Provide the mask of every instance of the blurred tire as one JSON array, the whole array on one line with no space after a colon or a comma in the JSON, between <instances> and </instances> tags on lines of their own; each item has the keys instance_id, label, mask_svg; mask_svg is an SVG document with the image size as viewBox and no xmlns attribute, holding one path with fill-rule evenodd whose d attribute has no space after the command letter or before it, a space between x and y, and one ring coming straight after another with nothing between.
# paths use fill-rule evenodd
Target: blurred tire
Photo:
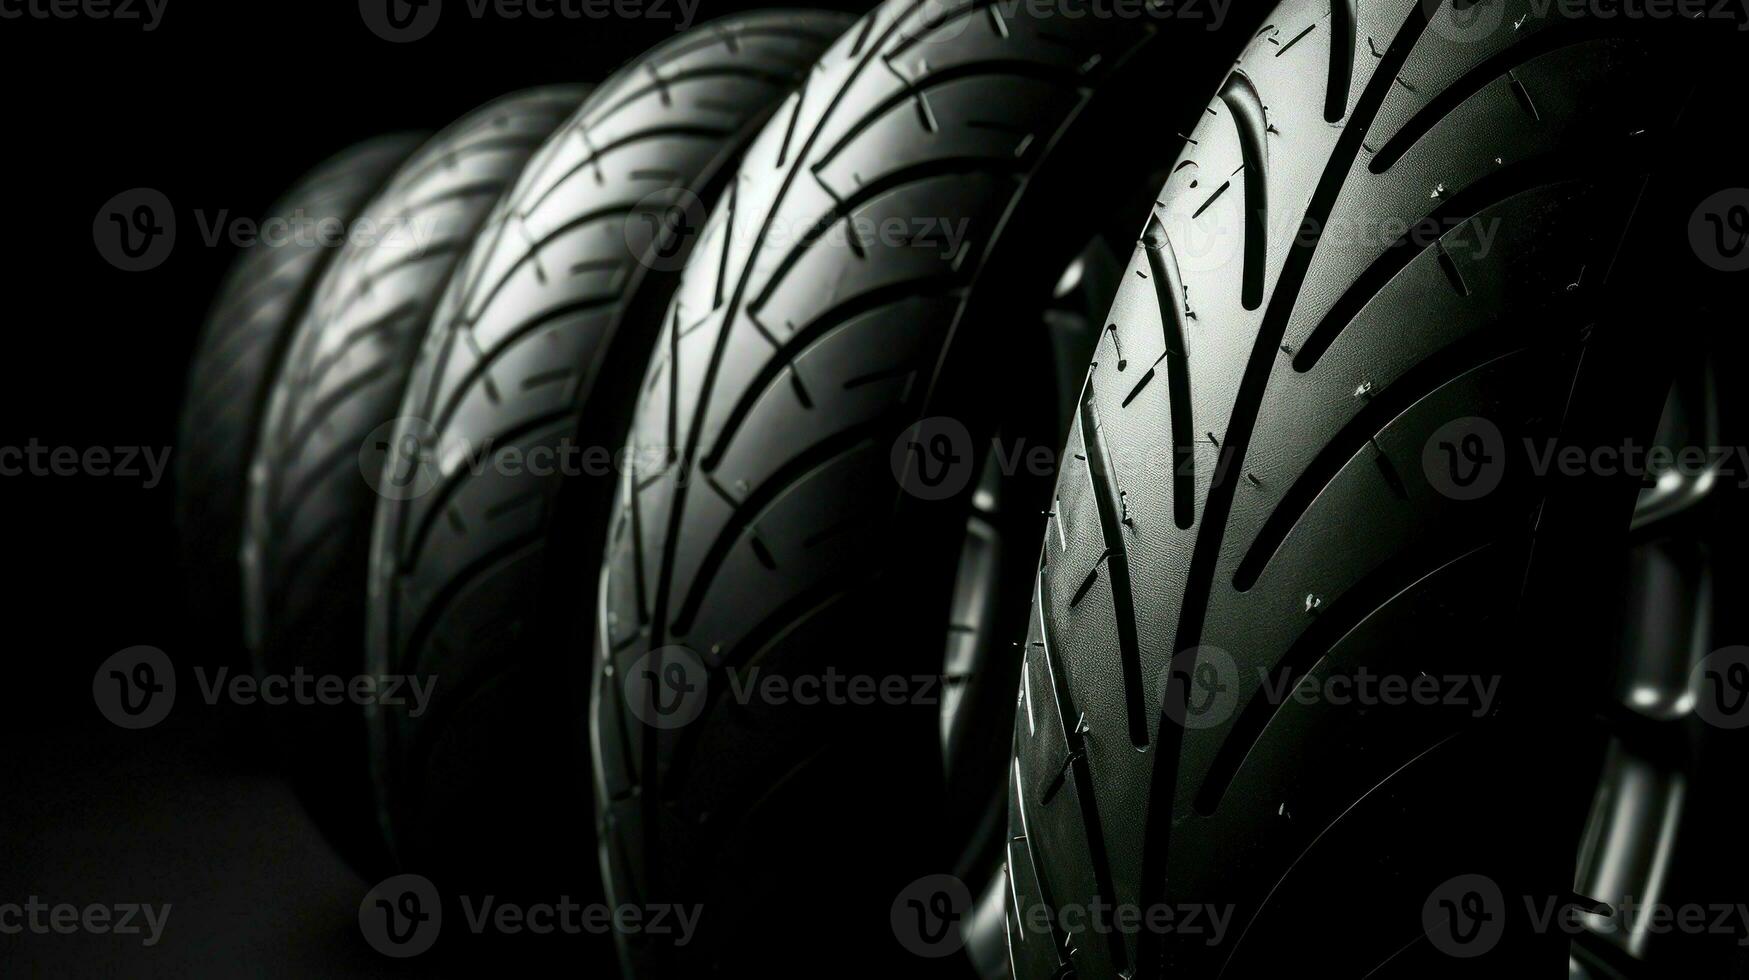
<instances>
[{"instance_id":1,"label":"blurred tire","mask_svg":"<svg viewBox=\"0 0 1749 980\"><path fill-rule=\"evenodd\" d=\"M180 422L175 475L175 511L194 624L223 663L242 643L240 578L238 570L248 463L252 455L269 394L293 331L303 317L324 271L345 244L345 229L422 138L408 133L368 141L336 154L305 177L269 210L269 218L291 222L295 236L281 245L259 241L241 255L228 274L197 341Z\"/></svg>"},{"instance_id":2,"label":"blurred tire","mask_svg":"<svg viewBox=\"0 0 1749 980\"><path fill-rule=\"evenodd\" d=\"M429 711L417 718L382 710L371 715L372 758L382 818L402 865L445 868L451 879L494 890L545 885L549 895L597 878L586 744L576 720L589 679L588 648L599 559L635 391L706 208L722 194L747 143L850 18L804 10L734 16L677 36L613 74L535 156L483 229L453 280L414 369L391 442L420 459L468 459L406 493L380 500L372 550L369 670L441 676Z\"/></svg>"},{"instance_id":3,"label":"blurred tire","mask_svg":"<svg viewBox=\"0 0 1749 980\"><path fill-rule=\"evenodd\" d=\"M415 357L446 283L491 209L551 131L575 109L587 89L560 85L507 96L467 115L415 151L360 217L358 233L327 269L273 388L250 470L243 552L246 632L257 676L335 678L347 689L322 694L312 679L298 702L272 708L274 729L292 777L318 822L351 861L364 870L382 867L385 856L369 789L364 713L350 686L362 674L370 524L379 494L406 492L399 472L384 472L391 425ZM400 685L395 711L419 710L408 683Z\"/></svg>"},{"instance_id":4,"label":"blurred tire","mask_svg":"<svg viewBox=\"0 0 1749 980\"><path fill-rule=\"evenodd\" d=\"M1135 22L1074 3L1024 7L887 2L844 35L749 151L733 193L717 206L686 272L635 415L630 444L650 464L622 485L604 563L592 723L607 883L616 903L701 905L699 932L685 945L663 936L622 936L622 952L640 976L814 970L852 950L859 970L951 968L964 960L906 924L915 880L954 868L972 836L1001 812L1001 746L987 772L944 780L939 704L954 585L983 466L998 430L1030 450L1060 439L1052 338L1042 318L1072 263L1126 208L1139 206L1201 110L1198 90L1162 80L1224 65L1229 47L1196 23ZM1003 506L1019 516L1047 509L1050 474L1021 471ZM960 813L957 796L989 788L980 811ZM1016 640L1024 619L997 630L1004 643ZM762 695L773 682L798 696Z\"/></svg>"}]
</instances>

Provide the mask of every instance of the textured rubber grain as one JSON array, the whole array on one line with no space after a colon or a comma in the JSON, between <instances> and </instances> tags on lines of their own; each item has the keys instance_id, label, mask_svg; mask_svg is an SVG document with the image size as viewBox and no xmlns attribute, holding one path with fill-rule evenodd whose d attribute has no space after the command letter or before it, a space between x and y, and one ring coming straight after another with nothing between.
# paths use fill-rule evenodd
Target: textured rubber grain
<instances>
[{"instance_id":1,"label":"textured rubber grain","mask_svg":"<svg viewBox=\"0 0 1749 980\"><path fill-rule=\"evenodd\" d=\"M372 757L382 819L403 865L426 868L441 860L456 874L503 888L513 876L575 886L579 871L592 880L595 849L587 751L576 719L582 711L594 606L577 598L593 594L623 440L636 390L692 242L748 143L821 52L851 21L846 15L799 11L738 15L681 35L614 73L547 141L487 222L451 285L414 368L392 443L435 461L451 446L468 447L471 463L437 474L416 494L379 503L372 553L369 665L373 672L441 675L430 711L417 718L383 712L372 715Z\"/></svg>"},{"instance_id":2,"label":"textured rubber grain","mask_svg":"<svg viewBox=\"0 0 1749 980\"><path fill-rule=\"evenodd\" d=\"M629 445L647 465L622 483L605 564L592 721L605 879L615 901L697 903L701 933L684 947L660 936L621 937L623 955L641 975L818 968L820 955L853 956L859 968L927 967L896 943L887 910L909 879L940 868L957 845L943 826L938 691L915 678L940 674L951 592L976 468L997 425L1058 439L1042 311L1063 269L1177 149L1174 129L1194 121L1195 95L1176 103L1137 84L1172 59L1212 69L1225 58L1196 26L1134 22L1002 5L887 2L843 36L756 141L689 263L638 404ZM889 452L912 424L935 414L961 420L970 436L963 489L939 501L902 494ZM672 675L694 656L707 673L699 717L680 727L646 725L652 705L629 703L626 682ZM798 692L833 675L901 683L912 696L838 704L736 694L733 685L790 679ZM1048 479L1030 503L1043 506Z\"/></svg>"},{"instance_id":3,"label":"textured rubber grain","mask_svg":"<svg viewBox=\"0 0 1749 980\"><path fill-rule=\"evenodd\" d=\"M1581 769L1577 732L1552 746L1496 737L1501 711L1555 712L1528 692L1578 637L1574 619L1561 646L1539 646L1515 611L1534 605L1539 540L1552 534L1551 486L1522 449L1617 425L1604 442L1647 437L1667 380L1645 338L1648 309L1680 321L1695 298L1631 248L1643 223L1679 229L1644 252L1692 258L1680 210L1664 197L1699 175L1677 124L1717 125L1690 105L1707 61L1674 24L1562 17L1517 0L1475 6L1500 26L1468 31L1447 5L1399 0L1291 0L1278 6L1221 85L1148 217L1088 375L1046 529L1015 727L1009 818L1011 902L1028 909L1201 907L1205 930L1097 930L1008 926L1016 977L1100 976L1431 975L1458 967L1500 971L1500 955L1459 962L1431 948L1421 911L1435 885L1463 871L1560 893L1570 886L1577 835L1561 836L1540 775ZM1367 705L1273 694L1366 670L1403 679L1472 675L1503 679L1500 700ZM1497 426L1498 488L1473 497L1442 477L1441 433L1469 418ZM1585 501L1616 519L1590 528L1595 538L1624 541L1632 490L1613 485ZM1607 402L1653 406L1627 422L1598 422ZM1206 931L1208 909L1232 916L1219 941ZM1603 356L1612 342L1636 351L1626 362Z\"/></svg>"},{"instance_id":4,"label":"textured rubber grain","mask_svg":"<svg viewBox=\"0 0 1749 980\"><path fill-rule=\"evenodd\" d=\"M325 229L345 228L423 138L399 134L368 141L338 153L303 178L267 212L271 217L296 223L300 235L282 244L256 243L240 256L225 280L195 347L179 429L175 505L193 621L226 650L241 648L242 636L237 558L242 537L246 476L271 386L291 337L325 270L345 240L315 237Z\"/></svg>"},{"instance_id":5,"label":"textured rubber grain","mask_svg":"<svg viewBox=\"0 0 1749 980\"><path fill-rule=\"evenodd\" d=\"M362 672L370 530L379 488L389 488L379 466L386 453L374 443L386 437L415 356L446 283L491 209L547 135L577 107L586 90L561 85L508 96L475 111L422 145L365 211L360 224L372 232L351 242L327 270L275 384L250 473L243 559L247 633L257 673L332 675L349 680ZM348 705L287 705L276 719L294 776L320 823L355 860L370 865L382 849L368 787L363 713ZM402 686L400 712L413 710L409 688Z\"/></svg>"}]
</instances>

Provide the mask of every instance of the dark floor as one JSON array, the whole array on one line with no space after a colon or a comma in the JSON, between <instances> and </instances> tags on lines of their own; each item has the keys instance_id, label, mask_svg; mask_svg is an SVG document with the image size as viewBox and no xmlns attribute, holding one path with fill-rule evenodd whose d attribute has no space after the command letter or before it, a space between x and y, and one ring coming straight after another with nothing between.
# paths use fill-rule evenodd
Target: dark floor
<instances>
[{"instance_id":1,"label":"dark floor","mask_svg":"<svg viewBox=\"0 0 1749 980\"><path fill-rule=\"evenodd\" d=\"M440 972L436 960L389 961L367 946L358 928L358 906L369 886L339 860L265 761L250 761L254 743L245 727L233 722L177 724L174 719L148 731L130 732L104 725L68 726L64 731L13 732L0 757L0 833L9 853L0 854L0 903L22 903L34 895L47 904L171 904L159 943L148 948L139 936L0 933L0 977L421 976Z\"/></svg>"}]
</instances>

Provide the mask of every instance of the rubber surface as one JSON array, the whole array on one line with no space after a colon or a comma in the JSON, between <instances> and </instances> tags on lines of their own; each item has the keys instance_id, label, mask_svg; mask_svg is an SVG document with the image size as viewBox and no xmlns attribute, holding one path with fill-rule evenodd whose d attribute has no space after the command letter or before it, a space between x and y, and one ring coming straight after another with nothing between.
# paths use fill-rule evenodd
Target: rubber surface
<instances>
[{"instance_id":1,"label":"rubber surface","mask_svg":"<svg viewBox=\"0 0 1749 980\"><path fill-rule=\"evenodd\" d=\"M644 466L622 484L605 565L593 725L606 883L615 902L674 901L701 905L700 934L683 947L652 935L622 937L624 955L640 975L807 968L852 949L859 968L922 967L888 925L889 907L910 880L951 860L955 834L944 826L938 707L947 608L976 473L999 423L1011 436L1054 444L1058 430L1042 311L1067 263L1165 166L1198 105L1134 85L1168 60L1212 70L1226 54L1195 28L999 6L887 2L843 36L756 141L691 260L641 396L629 442ZM929 499L900 492L908 430L927 416L950 416L963 427L949 485ZM901 694L857 702L811 699L834 676L899 687ZM778 681L796 698L749 695L735 686ZM1034 512L1045 502L1047 479L1029 495Z\"/></svg>"},{"instance_id":2,"label":"rubber surface","mask_svg":"<svg viewBox=\"0 0 1749 980\"><path fill-rule=\"evenodd\" d=\"M748 141L850 18L799 11L738 15L678 36L616 72L547 141L487 222L453 280L414 368L391 443L431 462L462 452L470 463L432 472L409 492L379 503L372 552L369 667L373 672L439 675L429 711L417 718L383 712L372 715L372 755L382 819L403 865L435 866L502 889L513 879L573 887L594 877L593 815L582 730L575 725L587 686L592 603L604 533L636 389L692 242Z\"/></svg>"},{"instance_id":3,"label":"rubber surface","mask_svg":"<svg viewBox=\"0 0 1749 980\"><path fill-rule=\"evenodd\" d=\"M1449 7L1440 3L1292 0L1277 7L1218 90L1148 218L1089 371L1044 538L1016 722L1010 789L1010 889L1022 908L1047 910L1048 930L1008 926L1017 977L1095 976L1426 975L1522 966L1528 951L1560 970L1565 936L1527 936L1513 917L1502 943L1445 956L1453 924L1423 918L1442 884L1465 872L1488 875L1520 916L1524 895L1565 895L1577 846L1568 780L1588 777L1578 726L1561 733L1566 704L1583 703L1568 651L1582 652L1603 589L1556 607L1547 597L1592 580L1580 555L1625 537L1635 484L1592 482L1563 491L1532 463L1550 445L1616 445L1650 436L1680 330L1648 345L1648 311L1681 322L1699 301L1669 270L1696 266L1685 225L1706 185L1691 132L1715 124L1695 95L1713 62L1679 24L1563 18L1527 1ZM1494 678L1498 697L1443 687L1430 704L1319 697L1369 670L1377 678ZM1200 909L1202 930L1066 928L1056 911L1104 907ZM1214 909L1231 918L1222 937L1206 931ZM1555 727L1526 738L1518 724Z\"/></svg>"},{"instance_id":4,"label":"rubber surface","mask_svg":"<svg viewBox=\"0 0 1749 980\"><path fill-rule=\"evenodd\" d=\"M417 350L445 284L495 202L546 137L582 101L583 87L551 87L505 97L473 112L430 140L409 159L361 217L370 234L356 237L327 270L311 308L301 322L271 397L250 474L243 556L247 632L258 674L336 676L348 682L362 672L370 527L379 492L402 493L401 474L383 470L390 427ZM381 850L366 780L366 745L362 710L349 703L286 705L275 721L295 778L320 823L357 864L377 864ZM414 710L409 688L402 684L400 712Z\"/></svg>"},{"instance_id":5,"label":"rubber surface","mask_svg":"<svg viewBox=\"0 0 1749 980\"><path fill-rule=\"evenodd\" d=\"M279 245L259 240L240 256L225 280L199 337L190 371L180 425L175 475L175 505L193 622L203 624L203 633L228 649L241 647L241 599L237 561L242 535L246 474L271 386L287 346L326 268L343 246L345 238L327 239L323 229L345 228L423 138L412 135L396 135L368 141L338 153L313 170L269 209L269 218L291 222L295 236Z\"/></svg>"}]
</instances>

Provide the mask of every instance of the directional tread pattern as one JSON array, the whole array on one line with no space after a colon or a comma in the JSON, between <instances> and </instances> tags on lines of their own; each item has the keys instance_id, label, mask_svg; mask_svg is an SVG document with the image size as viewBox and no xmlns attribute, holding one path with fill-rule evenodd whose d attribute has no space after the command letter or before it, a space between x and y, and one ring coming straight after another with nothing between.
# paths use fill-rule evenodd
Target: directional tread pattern
<instances>
[{"instance_id":1,"label":"directional tread pattern","mask_svg":"<svg viewBox=\"0 0 1749 980\"><path fill-rule=\"evenodd\" d=\"M428 459L526 460L531 467L460 465L438 473L425 493L379 504L372 553L369 662L372 671L442 675L447 682L421 718L376 714L372 745L381 813L403 857L453 848L444 833L489 834L493 814L512 815L503 836L524 835L530 814L563 809L539 803L507 807L508 798L558 792L570 811L551 814L574 839L587 794L571 800L549 757L528 752L528 745L561 740L571 651L587 634L588 615L575 596L590 593L635 388L708 202L726 184L745 145L850 18L799 11L736 16L679 36L613 74L542 147L486 223L452 281L413 369L393 441ZM486 694L521 700L514 712L469 705ZM497 759L476 746L487 740L508 750ZM473 769L444 754L445 748L466 752ZM526 833L535 846L549 847L548 838ZM473 731L491 717L494 731Z\"/></svg>"},{"instance_id":2,"label":"directional tread pattern","mask_svg":"<svg viewBox=\"0 0 1749 980\"><path fill-rule=\"evenodd\" d=\"M1091 17L1014 16L1000 4L890 1L865 18L832 48L752 147L730 192L714 211L685 275L638 402L630 448L650 464L622 480L604 566L593 726L606 875L616 901L688 894L707 901L705 930L724 919L738 887L718 862L751 847L776 794L822 775L854 712L808 717L724 698L727 682L749 668L810 673L862 653L831 637L832 623L867 634L855 611L910 559L953 570L958 545L930 558L891 554L897 486L888 456L895 441L935 394L958 320L980 295L1010 288L984 262L1006 221L1040 207L1027 194L1059 204L1085 193L1084 170L1045 189L1030 186L1087 106L1163 32ZM647 652L674 645L695 651L709 672L708 703L699 720L676 731L651 731L625 701L620 681ZM719 932L683 951L689 963L724 965L736 961ZM762 882L795 882L822 862L814 857L761 865ZM1077 248L1098 232L1099 223L1081 212L1055 230ZM1108 168L1113 187L1150 172L1141 150ZM661 952L639 947L632 959L659 976ZM1097 133L1116 134L1132 116Z\"/></svg>"},{"instance_id":3,"label":"directional tread pattern","mask_svg":"<svg viewBox=\"0 0 1749 980\"><path fill-rule=\"evenodd\" d=\"M228 645L241 642L237 556L242 536L246 474L271 386L291 337L330 262L341 249L344 238L331 242L316 236L323 228L346 227L420 141L415 135L398 135L372 140L340 152L310 173L268 211L271 217L293 222L299 236L279 245L259 242L245 251L227 277L197 343L180 424L176 469L176 515L197 622L210 624L213 635Z\"/></svg>"},{"instance_id":4,"label":"directional tread pattern","mask_svg":"<svg viewBox=\"0 0 1749 980\"><path fill-rule=\"evenodd\" d=\"M491 209L544 139L582 101L584 87L556 86L508 96L483 107L437 135L411 156L360 218L361 233L333 260L290 344L287 359L270 397L250 474L243 554L247 635L258 671L289 674L296 668L351 677L363 668L367 553L380 476L363 468L389 454L368 442L386 436L418 347L449 278ZM344 798L345 819L369 827L361 719L326 709L291 715L286 739L297 746L299 763L346 775L320 777L315 796Z\"/></svg>"},{"instance_id":5,"label":"directional tread pattern","mask_svg":"<svg viewBox=\"0 0 1749 980\"><path fill-rule=\"evenodd\" d=\"M1024 862L1008 866L1015 901L1023 905L1195 902L1231 906L1237 915L1224 945L1170 934L1010 936L1017 977L1215 975L1232 964L1237 941L1297 859L1360 798L1453 734L1460 721L1275 703L1263 678L1307 679L1390 651L1430 671L1494 609L1511 606L1538 497L1517 456L1508 459L1498 490L1470 501L1437 491L1423 454L1442 425L1473 416L1492 420L1508 447L1556 433L1601 290L1620 285L1611 263L1651 170L1651 146L1676 123L1687 87L1669 49L1618 28L1538 16L1535 3L1501 0L1504 28L1474 38L1428 19L1434 5L1404 0L1287 0L1222 83L1147 221L1086 380L1081 404L1046 531L1016 722L1010 829L1025 832ZM1375 639L1384 623L1414 623L1415 650Z\"/></svg>"}]
</instances>

